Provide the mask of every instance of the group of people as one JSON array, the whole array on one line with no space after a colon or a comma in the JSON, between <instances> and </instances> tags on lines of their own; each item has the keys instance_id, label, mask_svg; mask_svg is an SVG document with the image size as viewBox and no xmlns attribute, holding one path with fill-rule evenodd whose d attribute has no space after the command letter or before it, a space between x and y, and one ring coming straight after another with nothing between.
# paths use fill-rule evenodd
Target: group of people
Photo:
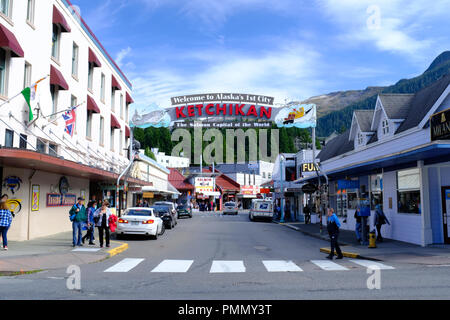
<instances>
[{"instance_id":1,"label":"group of people","mask_svg":"<svg viewBox=\"0 0 450 320\"><path fill-rule=\"evenodd\" d=\"M103 247L104 239L106 243L106 247L110 247L110 232L114 232L117 225L117 217L110 212L109 205L110 205L108 201L89 201L87 209L86 207L85 209L83 197L79 197L76 204L69 211L70 220L72 221L73 237L73 247L77 246L81 246L85 243L86 239L89 239L89 245L95 245L94 241L95 226L98 230L100 247ZM83 237L82 231L85 227L87 231Z\"/></svg>"},{"instance_id":2,"label":"group of people","mask_svg":"<svg viewBox=\"0 0 450 320\"><path fill-rule=\"evenodd\" d=\"M380 205L378 203L375 207L375 211L374 224L377 230L377 241L382 242L383 242L383 238L381 234L381 229L384 224L389 224L390 226L390 223L386 216L382 210ZM366 228L366 234L368 234L368 231L367 233L369 227L367 225L363 226L363 219L362 219L360 207L358 206L355 212L354 217L356 222L355 227L355 232L357 239L358 242L360 243L364 242L361 235L363 228Z\"/></svg>"},{"instance_id":3,"label":"group of people","mask_svg":"<svg viewBox=\"0 0 450 320\"><path fill-rule=\"evenodd\" d=\"M0 234L2 238L3 242L3 250L8 250L7 233L11 225L13 217L13 215L9 208L7 204L8 196L5 194L1 196L0 203Z\"/></svg>"}]
</instances>

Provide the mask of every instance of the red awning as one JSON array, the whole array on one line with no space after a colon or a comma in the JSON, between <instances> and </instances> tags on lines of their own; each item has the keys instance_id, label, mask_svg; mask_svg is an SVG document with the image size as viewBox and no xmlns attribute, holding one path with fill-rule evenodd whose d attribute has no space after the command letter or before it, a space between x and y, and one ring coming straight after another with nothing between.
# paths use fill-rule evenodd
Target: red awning
<instances>
[{"instance_id":1,"label":"red awning","mask_svg":"<svg viewBox=\"0 0 450 320\"><path fill-rule=\"evenodd\" d=\"M129 93L127 91L126 96L126 103L129 104L134 103L134 102Z\"/></svg>"},{"instance_id":2,"label":"red awning","mask_svg":"<svg viewBox=\"0 0 450 320\"><path fill-rule=\"evenodd\" d=\"M111 115L111 128L113 128L120 129L121 127L118 121L114 115L112 113Z\"/></svg>"},{"instance_id":3,"label":"red awning","mask_svg":"<svg viewBox=\"0 0 450 320\"><path fill-rule=\"evenodd\" d=\"M10 50L13 57L24 57L24 52L19 43L14 35L14 34L1 24L0 25L0 47L6 50Z\"/></svg>"},{"instance_id":4,"label":"red awning","mask_svg":"<svg viewBox=\"0 0 450 320\"><path fill-rule=\"evenodd\" d=\"M100 113L100 110L95 101L91 96L87 95L87 110L92 111L94 113Z\"/></svg>"},{"instance_id":5,"label":"red awning","mask_svg":"<svg viewBox=\"0 0 450 320\"><path fill-rule=\"evenodd\" d=\"M59 25L61 28L61 32L71 32L71 29L68 24L61 12L54 6L53 7L53 24Z\"/></svg>"},{"instance_id":6,"label":"red awning","mask_svg":"<svg viewBox=\"0 0 450 320\"><path fill-rule=\"evenodd\" d=\"M70 88L69 87L63 76L59 70L57 69L52 65L51 64L50 73L50 84L58 86L60 89L61 90L67 90Z\"/></svg>"},{"instance_id":7,"label":"red awning","mask_svg":"<svg viewBox=\"0 0 450 320\"><path fill-rule=\"evenodd\" d=\"M100 67L102 66L99 60L95 54L92 50L93 49L89 48L89 62L94 64L95 67Z\"/></svg>"},{"instance_id":8,"label":"red awning","mask_svg":"<svg viewBox=\"0 0 450 320\"><path fill-rule=\"evenodd\" d=\"M119 83L115 77L114 76L113 74L112 77L112 88L114 89L121 90L121 87Z\"/></svg>"},{"instance_id":9,"label":"red awning","mask_svg":"<svg viewBox=\"0 0 450 320\"><path fill-rule=\"evenodd\" d=\"M127 126L125 126L125 137L128 138L130 137L130 128Z\"/></svg>"}]
</instances>

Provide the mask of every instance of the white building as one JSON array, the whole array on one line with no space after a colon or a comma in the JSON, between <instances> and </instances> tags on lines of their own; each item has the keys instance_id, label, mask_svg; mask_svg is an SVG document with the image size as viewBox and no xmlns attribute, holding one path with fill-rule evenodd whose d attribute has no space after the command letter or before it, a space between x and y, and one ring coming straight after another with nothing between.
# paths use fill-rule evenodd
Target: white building
<instances>
[{"instance_id":1,"label":"white building","mask_svg":"<svg viewBox=\"0 0 450 320\"><path fill-rule=\"evenodd\" d=\"M115 180L128 162L126 148L129 144L128 107L133 101L131 97L132 85L83 20L72 8L69 0L2 0L0 8L0 103L0 158L1 182L12 181L12 185L2 189L2 193L7 193L9 198L21 203L9 233L11 240L22 240L70 230L71 226L67 213L74 200L80 196L90 199L109 199L115 207ZM40 102L38 108L33 110L34 122L30 125L30 112L27 104L20 92L43 77L47 77L36 86ZM72 136L65 132L65 122L61 114L75 106L76 124ZM127 192L120 192L125 204ZM131 180L134 184L144 183L136 179Z\"/></svg>"},{"instance_id":2,"label":"white building","mask_svg":"<svg viewBox=\"0 0 450 320\"><path fill-rule=\"evenodd\" d=\"M179 157L166 155L164 152L159 152L159 148L153 148L151 149L155 156L157 162L167 168L188 168L190 165L190 159L185 157Z\"/></svg>"}]
</instances>

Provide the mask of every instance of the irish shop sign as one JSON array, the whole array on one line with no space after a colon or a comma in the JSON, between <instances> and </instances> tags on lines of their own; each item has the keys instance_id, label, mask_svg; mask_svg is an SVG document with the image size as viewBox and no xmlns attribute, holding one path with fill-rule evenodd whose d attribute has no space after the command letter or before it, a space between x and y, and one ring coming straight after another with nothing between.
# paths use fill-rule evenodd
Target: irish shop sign
<instances>
[{"instance_id":1,"label":"irish shop sign","mask_svg":"<svg viewBox=\"0 0 450 320\"><path fill-rule=\"evenodd\" d=\"M73 206L76 202L77 195L73 194L64 194L48 193L47 196L47 207L56 207L69 206Z\"/></svg>"}]
</instances>

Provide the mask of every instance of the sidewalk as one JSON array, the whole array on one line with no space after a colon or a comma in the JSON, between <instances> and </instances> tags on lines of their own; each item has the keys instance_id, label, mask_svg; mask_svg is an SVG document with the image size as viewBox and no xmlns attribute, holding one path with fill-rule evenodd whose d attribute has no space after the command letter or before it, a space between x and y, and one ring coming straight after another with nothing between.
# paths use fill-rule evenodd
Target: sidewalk
<instances>
[{"instance_id":1,"label":"sidewalk","mask_svg":"<svg viewBox=\"0 0 450 320\"><path fill-rule=\"evenodd\" d=\"M339 243L342 247L342 251L349 253L349 257L379 261L383 261L387 260L397 262L430 265L450 265L450 245L433 245L425 247L417 245L389 239L385 238L382 243L376 242L377 248L368 248L368 245L362 245L357 242L354 231L346 230L340 230L339 239ZM322 252L329 252L329 237L327 231L326 226L323 226L322 233L320 233L320 224L305 224L302 222L285 222L283 225L309 236L328 241L322 245ZM273 222L280 224L278 220Z\"/></svg>"},{"instance_id":2,"label":"sidewalk","mask_svg":"<svg viewBox=\"0 0 450 320\"><path fill-rule=\"evenodd\" d=\"M72 231L50 236L27 241L8 241L8 251L5 251L0 248L0 275L16 272L25 272L49 269L65 268L71 265L78 265L96 262L103 260L119 253L127 249L128 244L111 239L110 248L99 248L98 241L96 246L90 246L86 244L81 247L72 247Z\"/></svg>"}]
</instances>

